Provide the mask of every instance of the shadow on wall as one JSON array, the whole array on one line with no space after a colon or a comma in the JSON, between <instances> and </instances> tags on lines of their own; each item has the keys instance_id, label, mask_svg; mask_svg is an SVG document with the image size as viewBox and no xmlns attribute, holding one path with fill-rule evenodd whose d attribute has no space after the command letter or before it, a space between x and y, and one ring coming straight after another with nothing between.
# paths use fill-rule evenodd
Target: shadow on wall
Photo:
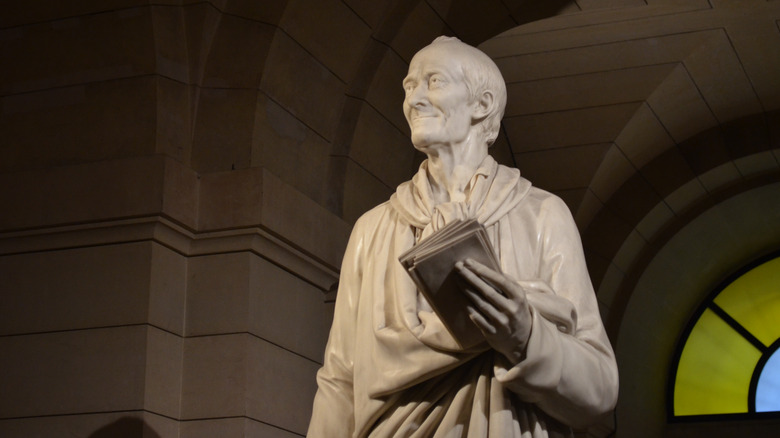
<instances>
[{"instance_id":1,"label":"shadow on wall","mask_svg":"<svg viewBox=\"0 0 780 438\"><path fill-rule=\"evenodd\" d=\"M99 429L87 437L90 438L162 438L154 430L139 418L129 417L124 417Z\"/></svg>"}]
</instances>

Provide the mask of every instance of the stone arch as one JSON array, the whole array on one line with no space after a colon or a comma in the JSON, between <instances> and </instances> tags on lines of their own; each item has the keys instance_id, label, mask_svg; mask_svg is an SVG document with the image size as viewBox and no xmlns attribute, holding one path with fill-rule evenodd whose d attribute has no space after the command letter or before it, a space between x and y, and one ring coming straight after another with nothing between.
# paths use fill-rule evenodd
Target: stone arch
<instances>
[{"instance_id":1,"label":"stone arch","mask_svg":"<svg viewBox=\"0 0 780 438\"><path fill-rule=\"evenodd\" d=\"M780 181L780 166L777 154L780 128L780 111L759 113L710 128L667 150L648 162L626 181L605 206L604 212L594 219L593 226L610 227L614 237L613 242L602 242L600 249L611 264L600 283L598 294L603 303L609 307L610 316L607 322L613 335L622 324L623 312L630 301L632 292L653 257L674 235L707 210L737 195ZM605 219L607 214L623 215L623 224L634 224L620 228ZM653 190L655 196L642 195L643 190ZM633 211L625 211L629 202L633 203ZM594 235L585 232L592 240Z\"/></svg>"}]
</instances>

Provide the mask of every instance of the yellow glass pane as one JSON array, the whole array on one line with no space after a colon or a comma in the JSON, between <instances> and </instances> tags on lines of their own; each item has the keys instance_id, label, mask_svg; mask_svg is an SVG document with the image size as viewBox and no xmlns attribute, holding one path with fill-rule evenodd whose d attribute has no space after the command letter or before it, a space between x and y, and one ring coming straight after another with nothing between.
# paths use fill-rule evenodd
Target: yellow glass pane
<instances>
[{"instance_id":1,"label":"yellow glass pane","mask_svg":"<svg viewBox=\"0 0 780 438\"><path fill-rule=\"evenodd\" d=\"M757 349L729 326L708 308L696 323L683 349L675 379L674 402L674 414L678 416L735 413L744 413L748 411L748 392L751 376L761 354Z\"/></svg>"},{"instance_id":2,"label":"yellow glass pane","mask_svg":"<svg viewBox=\"0 0 780 438\"><path fill-rule=\"evenodd\" d=\"M737 279L726 288L713 301L724 310L766 346L770 345L780 337L780 258L775 258L754 268Z\"/></svg>"}]
</instances>

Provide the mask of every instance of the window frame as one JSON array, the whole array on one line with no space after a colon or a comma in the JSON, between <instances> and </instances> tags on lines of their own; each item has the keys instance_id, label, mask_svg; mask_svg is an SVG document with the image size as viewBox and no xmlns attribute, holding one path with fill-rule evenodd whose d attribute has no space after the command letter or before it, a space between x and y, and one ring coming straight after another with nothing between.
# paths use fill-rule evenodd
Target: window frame
<instances>
[{"instance_id":1,"label":"window frame","mask_svg":"<svg viewBox=\"0 0 780 438\"><path fill-rule=\"evenodd\" d=\"M755 399L759 377L770 357L780 349L780 337L767 347L762 343L719 306L715 302L716 297L725 289L738 279L752 270L763 264L780 257L780 249L753 260L730 274L716 286L698 306L689 319L682 331L676 343L667 380L666 399L667 421L671 423L684 423L751 420L771 420L780 419L780 411L764 412L755 412ZM708 309L712 311L734 330L752 344L762 353L752 373L748 390L748 412L742 413L733 413L690 415L675 415L674 404L676 377L683 351L693 330L703 314Z\"/></svg>"}]
</instances>

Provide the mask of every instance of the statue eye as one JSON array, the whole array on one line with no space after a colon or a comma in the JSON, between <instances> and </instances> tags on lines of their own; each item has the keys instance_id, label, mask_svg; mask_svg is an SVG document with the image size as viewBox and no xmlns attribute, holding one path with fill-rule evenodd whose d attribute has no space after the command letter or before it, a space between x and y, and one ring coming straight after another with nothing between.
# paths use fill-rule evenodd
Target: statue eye
<instances>
[{"instance_id":1,"label":"statue eye","mask_svg":"<svg viewBox=\"0 0 780 438\"><path fill-rule=\"evenodd\" d=\"M445 83L444 79L439 75L433 75L429 78L428 85L429 89L433 89L437 88L441 86Z\"/></svg>"}]
</instances>

